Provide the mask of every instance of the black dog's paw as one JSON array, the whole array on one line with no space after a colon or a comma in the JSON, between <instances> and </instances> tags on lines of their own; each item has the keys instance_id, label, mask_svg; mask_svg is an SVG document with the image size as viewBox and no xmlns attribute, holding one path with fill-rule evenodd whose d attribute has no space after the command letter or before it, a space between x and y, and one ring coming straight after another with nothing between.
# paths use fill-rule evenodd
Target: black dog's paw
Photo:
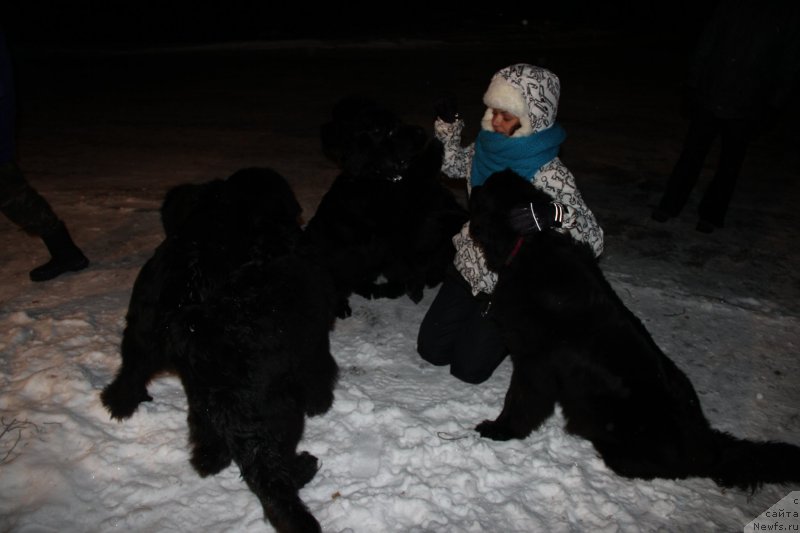
<instances>
[{"instance_id":1,"label":"black dog's paw","mask_svg":"<svg viewBox=\"0 0 800 533\"><path fill-rule=\"evenodd\" d=\"M306 399L306 404L305 411L308 416L314 416L326 413L333 404L334 400L333 392L328 390L322 390L316 391L316 389L313 393L308 395Z\"/></svg>"},{"instance_id":2,"label":"black dog's paw","mask_svg":"<svg viewBox=\"0 0 800 533\"><path fill-rule=\"evenodd\" d=\"M341 298L337 305L336 314L337 318L344 319L349 317L353 314L347 298Z\"/></svg>"},{"instance_id":3,"label":"black dog's paw","mask_svg":"<svg viewBox=\"0 0 800 533\"><path fill-rule=\"evenodd\" d=\"M318 459L313 455L304 451L295 456L294 467L294 477L293 477L296 487L299 489L306 485L316 474L319 468Z\"/></svg>"},{"instance_id":4,"label":"black dog's paw","mask_svg":"<svg viewBox=\"0 0 800 533\"><path fill-rule=\"evenodd\" d=\"M476 426L476 429L482 437L500 441L506 441L517 437L509 429L502 424L495 421L486 420Z\"/></svg>"},{"instance_id":5,"label":"black dog's paw","mask_svg":"<svg viewBox=\"0 0 800 533\"><path fill-rule=\"evenodd\" d=\"M400 297L407 292L405 284L399 281L387 281L385 282L373 284L372 294L374 299L382 298L395 299Z\"/></svg>"},{"instance_id":6,"label":"black dog's paw","mask_svg":"<svg viewBox=\"0 0 800 533\"><path fill-rule=\"evenodd\" d=\"M206 477L210 475L215 475L230 465L232 459L227 449L221 446L201 445L195 445L191 454L190 462L193 467L201 477Z\"/></svg>"},{"instance_id":7,"label":"black dog's paw","mask_svg":"<svg viewBox=\"0 0 800 533\"><path fill-rule=\"evenodd\" d=\"M100 395L102 404L106 407L110 414L112 419L121 420L131 417L140 403L153 400L144 387L138 388L134 388L126 387L118 381L114 381L105 388Z\"/></svg>"},{"instance_id":8,"label":"black dog's paw","mask_svg":"<svg viewBox=\"0 0 800 533\"><path fill-rule=\"evenodd\" d=\"M369 300L375 299L379 297L377 294L378 292L377 285L373 284L367 284L354 287L353 292L357 295Z\"/></svg>"},{"instance_id":9,"label":"black dog's paw","mask_svg":"<svg viewBox=\"0 0 800 533\"><path fill-rule=\"evenodd\" d=\"M422 284L415 284L409 285L406 289L407 296L411 299L413 303L418 304L422 300L424 293Z\"/></svg>"}]
</instances>

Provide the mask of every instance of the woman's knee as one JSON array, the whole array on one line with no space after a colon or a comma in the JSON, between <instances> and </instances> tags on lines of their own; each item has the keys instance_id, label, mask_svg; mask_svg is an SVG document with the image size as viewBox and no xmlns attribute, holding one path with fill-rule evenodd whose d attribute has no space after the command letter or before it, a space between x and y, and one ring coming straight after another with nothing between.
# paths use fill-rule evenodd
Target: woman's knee
<instances>
[{"instance_id":1,"label":"woman's knee","mask_svg":"<svg viewBox=\"0 0 800 533\"><path fill-rule=\"evenodd\" d=\"M487 381L491 376L493 372L493 368L488 370L484 369L479 369L464 367L457 365L451 365L450 370L451 375L464 382L477 385Z\"/></svg>"},{"instance_id":2,"label":"woman's knee","mask_svg":"<svg viewBox=\"0 0 800 533\"><path fill-rule=\"evenodd\" d=\"M472 384L478 384L482 383L490 378L495 370L502 362L505 358L507 354L507 350L501 345L495 346L484 346L484 349L471 350L455 355L451 364L450 372L455 377L465 382Z\"/></svg>"},{"instance_id":3,"label":"woman's knee","mask_svg":"<svg viewBox=\"0 0 800 533\"><path fill-rule=\"evenodd\" d=\"M451 361L451 350L448 349L440 343L433 342L429 337L420 335L417 342L417 352L424 360L434 365L439 366L448 365Z\"/></svg>"}]
</instances>

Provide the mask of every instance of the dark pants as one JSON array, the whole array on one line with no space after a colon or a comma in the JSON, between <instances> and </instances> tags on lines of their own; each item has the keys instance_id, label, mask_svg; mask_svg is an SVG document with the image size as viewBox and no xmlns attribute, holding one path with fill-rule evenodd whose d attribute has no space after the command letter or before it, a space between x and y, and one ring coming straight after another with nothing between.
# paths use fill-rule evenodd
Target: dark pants
<instances>
[{"instance_id":1,"label":"dark pants","mask_svg":"<svg viewBox=\"0 0 800 533\"><path fill-rule=\"evenodd\" d=\"M423 320L419 330L417 349L422 358L435 365L450 365L450 371L452 375L465 382L476 384L486 381L508 353L497 325L484 313L489 299L473 297L468 284L454 268L450 268L435 298Z\"/></svg>"},{"instance_id":2,"label":"dark pants","mask_svg":"<svg viewBox=\"0 0 800 533\"><path fill-rule=\"evenodd\" d=\"M0 164L0 211L28 234L41 237L52 231L58 226L60 221L47 201L29 184L14 163Z\"/></svg>"},{"instance_id":3,"label":"dark pants","mask_svg":"<svg viewBox=\"0 0 800 533\"><path fill-rule=\"evenodd\" d=\"M52 231L58 226L59 220L48 203L27 181L15 163L15 95L11 61L3 32L0 30L0 211L21 228L30 234L40 236Z\"/></svg>"},{"instance_id":4,"label":"dark pants","mask_svg":"<svg viewBox=\"0 0 800 533\"><path fill-rule=\"evenodd\" d=\"M699 111L692 121L682 151L669 179L663 196L659 204L659 209L671 216L676 216L683 209L702 171L705 159L715 139L720 138L720 151L718 164L713 178L704 193L698 208L699 218L719 227L723 226L724 219L737 182L754 127L751 121L743 120L721 119L706 111Z\"/></svg>"}]
</instances>

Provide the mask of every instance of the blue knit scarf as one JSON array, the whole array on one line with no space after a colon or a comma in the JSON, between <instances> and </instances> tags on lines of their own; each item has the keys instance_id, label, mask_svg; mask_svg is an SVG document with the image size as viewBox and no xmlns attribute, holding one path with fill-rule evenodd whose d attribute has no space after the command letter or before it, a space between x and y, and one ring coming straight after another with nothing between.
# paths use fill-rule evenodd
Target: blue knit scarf
<instances>
[{"instance_id":1,"label":"blue knit scarf","mask_svg":"<svg viewBox=\"0 0 800 533\"><path fill-rule=\"evenodd\" d=\"M558 155L560 145L566 137L566 131L557 123L552 126L529 136L521 137L508 137L500 133L483 130L477 136L471 172L471 186L475 187L483 184L490 175L508 169L512 170L526 179L531 179L539 169Z\"/></svg>"}]
</instances>

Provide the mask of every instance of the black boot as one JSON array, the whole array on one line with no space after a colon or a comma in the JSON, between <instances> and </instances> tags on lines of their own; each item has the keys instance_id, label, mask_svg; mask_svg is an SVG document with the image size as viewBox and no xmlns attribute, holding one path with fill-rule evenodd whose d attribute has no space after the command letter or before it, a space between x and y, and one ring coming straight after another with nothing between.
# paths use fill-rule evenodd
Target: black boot
<instances>
[{"instance_id":1,"label":"black boot","mask_svg":"<svg viewBox=\"0 0 800 533\"><path fill-rule=\"evenodd\" d=\"M64 223L60 221L54 229L43 234L41 236L52 257L50 261L30 271L30 279L35 282L50 280L65 272L82 270L88 266L89 261L73 241Z\"/></svg>"}]
</instances>

